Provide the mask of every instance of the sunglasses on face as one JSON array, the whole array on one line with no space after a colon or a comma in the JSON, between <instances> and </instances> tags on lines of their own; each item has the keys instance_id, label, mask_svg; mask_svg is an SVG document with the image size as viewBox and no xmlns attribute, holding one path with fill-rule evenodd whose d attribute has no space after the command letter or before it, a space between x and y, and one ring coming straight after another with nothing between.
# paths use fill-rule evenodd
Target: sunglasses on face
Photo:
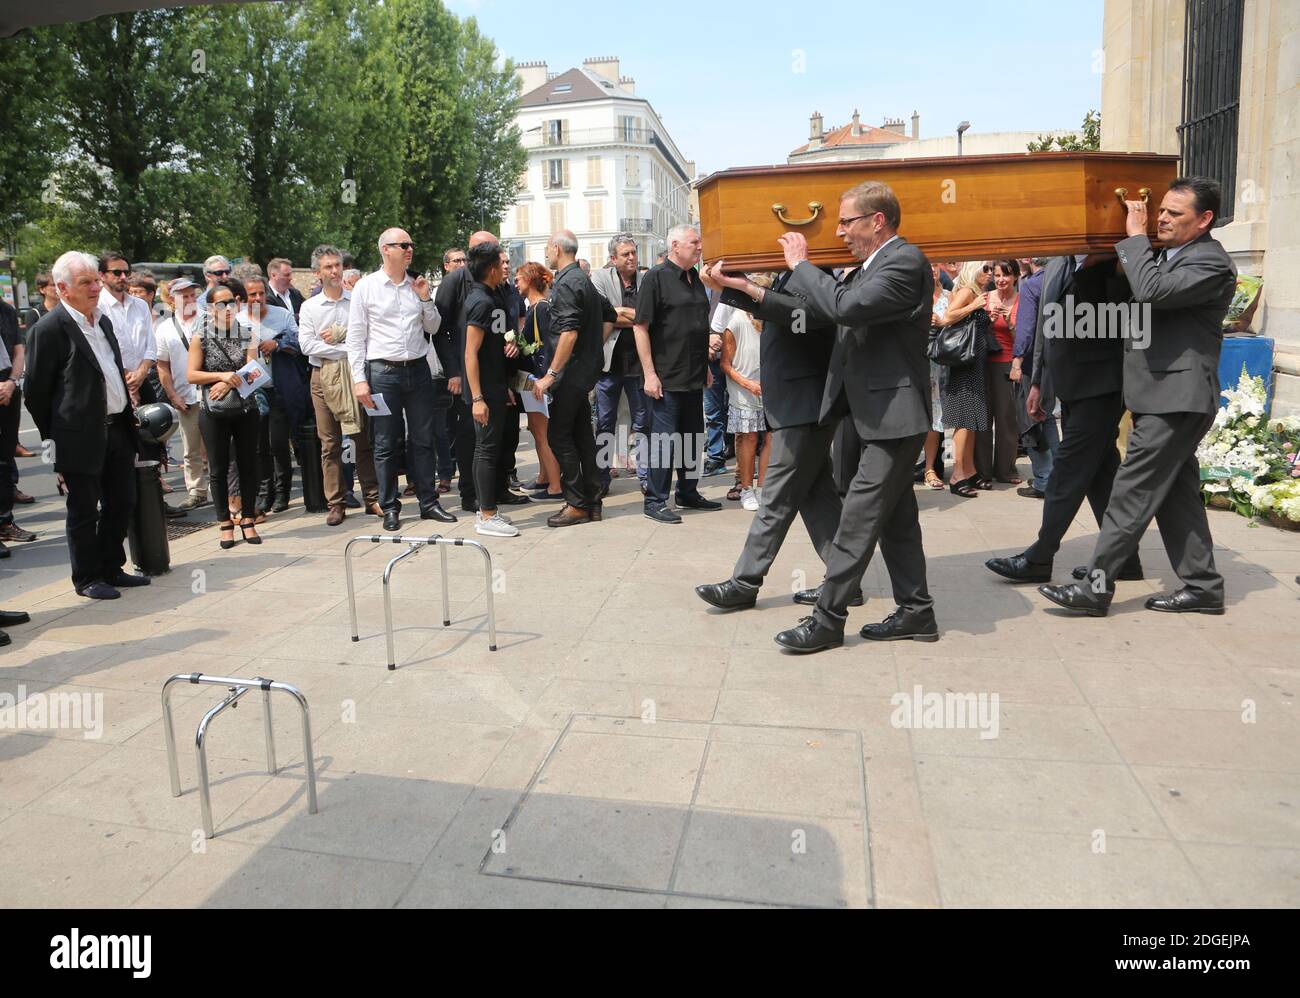
<instances>
[{"instance_id":1,"label":"sunglasses on face","mask_svg":"<svg viewBox=\"0 0 1300 998\"><path fill-rule=\"evenodd\" d=\"M388 248L399 248L403 250L409 250L413 249L413 242L396 242L394 243L389 243L384 245Z\"/></svg>"},{"instance_id":2,"label":"sunglasses on face","mask_svg":"<svg viewBox=\"0 0 1300 998\"><path fill-rule=\"evenodd\" d=\"M126 276L130 273L129 269L112 269L104 271L104 273L111 274L118 277L122 277Z\"/></svg>"},{"instance_id":3,"label":"sunglasses on face","mask_svg":"<svg viewBox=\"0 0 1300 998\"><path fill-rule=\"evenodd\" d=\"M230 269L222 269L218 270L212 270L205 272L213 276L226 276L230 275L231 271Z\"/></svg>"},{"instance_id":4,"label":"sunglasses on face","mask_svg":"<svg viewBox=\"0 0 1300 998\"><path fill-rule=\"evenodd\" d=\"M230 309L238 307L238 302L233 299L228 299L226 300L210 302L214 308Z\"/></svg>"}]
</instances>

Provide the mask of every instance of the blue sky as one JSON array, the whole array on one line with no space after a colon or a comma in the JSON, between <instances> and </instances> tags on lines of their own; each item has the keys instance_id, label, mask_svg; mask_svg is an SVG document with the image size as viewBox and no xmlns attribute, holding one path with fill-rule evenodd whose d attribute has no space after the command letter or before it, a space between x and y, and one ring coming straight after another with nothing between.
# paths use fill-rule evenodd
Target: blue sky
<instances>
[{"instance_id":1,"label":"blue sky","mask_svg":"<svg viewBox=\"0 0 1300 998\"><path fill-rule=\"evenodd\" d=\"M504 56L520 61L545 60L553 73L580 65L585 57L619 56L622 74L635 78L638 95L649 99L685 156L694 159L701 174L733 166L783 163L789 151L807 140L809 114L820 110L828 126L846 124L856 106L864 123L880 126L885 115L907 119L918 110L922 138L953 132L958 121L970 119L973 131L1076 129L1088 109L1100 109L1103 0L1072 0L1064 4L1010 0L988 5L826 0L805 3L750 0L743 2L604 3L524 0L444 0L460 16L473 15Z\"/></svg>"}]
</instances>

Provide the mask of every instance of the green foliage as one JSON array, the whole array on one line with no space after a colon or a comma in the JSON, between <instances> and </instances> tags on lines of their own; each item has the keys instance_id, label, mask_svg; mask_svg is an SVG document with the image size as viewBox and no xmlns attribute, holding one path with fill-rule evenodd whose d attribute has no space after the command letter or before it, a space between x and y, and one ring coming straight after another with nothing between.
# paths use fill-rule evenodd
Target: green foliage
<instances>
[{"instance_id":1,"label":"green foliage","mask_svg":"<svg viewBox=\"0 0 1300 998\"><path fill-rule=\"evenodd\" d=\"M471 20L462 23L437 0L300 0L124 13L78 24L32 30L0 44L0 239L15 249L24 278L67 248L119 247L133 260L198 261L215 252L262 262L280 254L304 265L316 244L331 241L355 253L362 267L377 264L376 238L390 224L408 227L417 243L418 266L435 265L443 248L483 225L494 225L512 200L525 157L512 124L517 96L511 66L497 67L496 49Z\"/></svg>"},{"instance_id":2,"label":"green foliage","mask_svg":"<svg viewBox=\"0 0 1300 998\"><path fill-rule=\"evenodd\" d=\"M1068 151L1095 151L1100 149L1101 115L1097 110L1090 110L1085 116L1082 123L1083 138L1073 133L1063 136L1055 136L1039 135L1038 139L1029 143L1026 149L1031 152Z\"/></svg>"}]
</instances>

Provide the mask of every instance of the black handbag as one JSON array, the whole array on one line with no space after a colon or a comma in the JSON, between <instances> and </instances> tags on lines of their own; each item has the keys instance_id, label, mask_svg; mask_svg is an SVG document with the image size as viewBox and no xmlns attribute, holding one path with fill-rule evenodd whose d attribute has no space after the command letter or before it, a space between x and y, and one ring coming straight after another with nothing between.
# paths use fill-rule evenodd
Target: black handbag
<instances>
[{"instance_id":1,"label":"black handbag","mask_svg":"<svg viewBox=\"0 0 1300 998\"><path fill-rule=\"evenodd\" d=\"M239 418L249 411L257 412L257 402L252 393L246 398L233 388L216 400L210 396L211 385L203 385L202 390L201 410L216 419L231 420ZM206 358L208 350L213 350L224 366L236 370L244 364L244 344L239 338L227 336L210 328L204 331L203 346Z\"/></svg>"},{"instance_id":2,"label":"black handbag","mask_svg":"<svg viewBox=\"0 0 1300 998\"><path fill-rule=\"evenodd\" d=\"M974 365L987 351L985 340L989 323L988 314L982 309L978 309L951 325L931 328L927 352L930 360L942 366L958 368Z\"/></svg>"}]
</instances>

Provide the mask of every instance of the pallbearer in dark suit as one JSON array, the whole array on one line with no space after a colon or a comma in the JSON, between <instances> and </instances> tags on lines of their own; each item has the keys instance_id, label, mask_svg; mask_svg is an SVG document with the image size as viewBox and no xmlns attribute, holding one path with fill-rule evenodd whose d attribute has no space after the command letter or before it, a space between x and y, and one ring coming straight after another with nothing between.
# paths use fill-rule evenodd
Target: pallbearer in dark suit
<instances>
[{"instance_id":1,"label":"pallbearer in dark suit","mask_svg":"<svg viewBox=\"0 0 1300 998\"><path fill-rule=\"evenodd\" d=\"M835 323L811 309L807 300L786 291L790 274L780 275L770 289L764 289L741 277L726 275L721 260L711 269L710 276L724 287L720 303L748 311L763 321L760 339L760 378L765 419L773 441L764 483L763 498L731 578L722 583L697 586L696 593L709 604L722 609L753 607L760 587L796 516L801 516L820 558L827 560L843 507L831 472L830 445L835 426L818 424L835 330Z\"/></svg>"},{"instance_id":2,"label":"pallbearer in dark suit","mask_svg":"<svg viewBox=\"0 0 1300 998\"><path fill-rule=\"evenodd\" d=\"M1140 539L1154 516L1172 565L1184 586L1174 593L1147 599L1146 608L1168 612L1223 613L1224 582L1215 569L1210 531L1199 489L1199 473L1194 451L1212 423L1219 400L1218 364L1222 343L1221 324L1235 289L1235 268L1223 247L1209 235L1222 199L1217 182L1193 176L1173 181L1160 206L1156 235L1163 249L1158 259L1147 237L1147 204L1126 201L1128 237L1116 246L1136 303L1149 307L1149 335L1125 340L1124 395L1134 421L1125 458L1116 476L1097 545L1084 584L1039 587L1044 596L1061 606L1097 617L1107 613L1121 569L1137 550Z\"/></svg>"},{"instance_id":3,"label":"pallbearer in dark suit","mask_svg":"<svg viewBox=\"0 0 1300 998\"><path fill-rule=\"evenodd\" d=\"M97 599L118 599L118 587L150 584L148 578L125 573L126 554L123 546L136 498L134 463L138 445L119 348L110 323L97 309L101 286L96 257L71 251L58 258L51 271L63 305L45 314L28 333L27 350L26 402L43 440L53 441L55 470L67 485L67 535L74 586L79 595Z\"/></svg>"},{"instance_id":4,"label":"pallbearer in dark suit","mask_svg":"<svg viewBox=\"0 0 1300 998\"><path fill-rule=\"evenodd\" d=\"M1062 438L1045 491L1041 529L1035 542L1020 555L987 560L986 566L995 573L1016 582L1050 582L1054 558L1064 536L1086 497L1100 527L1110 498L1112 483L1121 460L1115 443L1123 410L1124 322L1111 320L1120 306L1126 314L1130 291L1114 256L1108 254L1083 258L1055 257L1047 266L1037 324L1032 382L1027 404L1032 419L1055 418L1041 407L1042 387L1049 380L1062 407ZM1077 335L1072 316L1081 305L1093 318L1086 328L1087 336ZM1142 578L1141 565L1135 553L1120 578Z\"/></svg>"},{"instance_id":5,"label":"pallbearer in dark suit","mask_svg":"<svg viewBox=\"0 0 1300 998\"><path fill-rule=\"evenodd\" d=\"M862 265L838 282L808 262L806 238L794 232L780 237L792 274L787 290L806 298L812 308L839 323L819 419L826 424L848 411L862 442L858 469L846 495L840 525L831 546L825 576L814 614L775 637L779 645L798 652L814 652L842 644L847 609L878 542L888 569L898 609L882 623L864 626L860 634L871 640L938 639L938 630L926 581L926 569L913 482L914 462L931 423L927 346L933 294L932 268L922 252L896 234L901 214L897 198L887 185L869 181L850 190L841 198L838 234Z\"/></svg>"}]
</instances>

